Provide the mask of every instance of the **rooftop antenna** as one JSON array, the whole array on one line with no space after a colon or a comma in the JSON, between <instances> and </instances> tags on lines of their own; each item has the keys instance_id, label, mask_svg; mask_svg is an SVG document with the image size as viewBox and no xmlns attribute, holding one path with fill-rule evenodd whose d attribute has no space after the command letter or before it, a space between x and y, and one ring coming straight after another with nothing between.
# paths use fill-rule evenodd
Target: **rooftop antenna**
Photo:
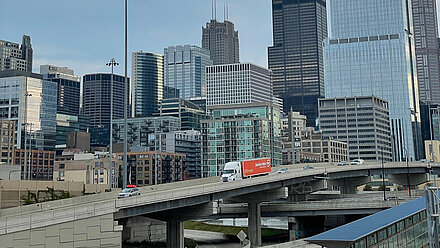
<instances>
[{"instance_id":1,"label":"rooftop antenna","mask_svg":"<svg viewBox=\"0 0 440 248\"><path fill-rule=\"evenodd\" d=\"M228 20L227 19L226 14L226 3L224 3L224 21Z\"/></svg>"},{"instance_id":2,"label":"rooftop antenna","mask_svg":"<svg viewBox=\"0 0 440 248\"><path fill-rule=\"evenodd\" d=\"M216 9L217 5L216 4L216 0L214 0L214 19L217 20L216 16L217 12L216 14Z\"/></svg>"},{"instance_id":3,"label":"rooftop antenna","mask_svg":"<svg viewBox=\"0 0 440 248\"><path fill-rule=\"evenodd\" d=\"M229 20L229 5L230 4L226 3L226 14L227 18L226 18L228 22Z\"/></svg>"},{"instance_id":4,"label":"rooftop antenna","mask_svg":"<svg viewBox=\"0 0 440 248\"><path fill-rule=\"evenodd\" d=\"M214 0L212 0L211 7L211 20L215 19L214 18Z\"/></svg>"}]
</instances>

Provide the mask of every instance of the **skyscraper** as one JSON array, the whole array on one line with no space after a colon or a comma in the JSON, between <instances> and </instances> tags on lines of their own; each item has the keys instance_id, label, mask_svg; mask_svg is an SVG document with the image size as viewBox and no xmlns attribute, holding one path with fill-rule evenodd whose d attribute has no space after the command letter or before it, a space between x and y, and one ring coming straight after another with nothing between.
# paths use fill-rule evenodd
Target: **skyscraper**
<instances>
[{"instance_id":1,"label":"skyscraper","mask_svg":"<svg viewBox=\"0 0 440 248\"><path fill-rule=\"evenodd\" d=\"M109 144L110 110L110 94L111 74L107 73L99 73L95 74L87 74L83 76L83 114L90 118L91 145L101 145L105 146ZM113 119L120 119L124 117L124 87L125 77L115 74L114 73L113 84Z\"/></svg>"},{"instance_id":2,"label":"skyscraper","mask_svg":"<svg viewBox=\"0 0 440 248\"><path fill-rule=\"evenodd\" d=\"M412 18L410 1L396 0L385 1L381 0L340 0L336 1L328 1L327 6L329 17L329 37L325 42L325 98L335 98L359 96L370 96L374 95L381 98L389 103L393 157L394 160L417 159L422 155L421 146L419 98L417 81Z\"/></svg>"},{"instance_id":3,"label":"skyscraper","mask_svg":"<svg viewBox=\"0 0 440 248\"><path fill-rule=\"evenodd\" d=\"M141 52L132 52L132 71L133 93L133 98L134 102L132 104L134 113L136 117L142 117L149 116L158 111L159 105L163 97L163 86L164 82L163 73L164 68L163 65L163 55L139 51Z\"/></svg>"},{"instance_id":4,"label":"skyscraper","mask_svg":"<svg viewBox=\"0 0 440 248\"><path fill-rule=\"evenodd\" d=\"M225 22L219 22L214 18L206 23L206 27L202 27L202 47L210 51L210 55L214 65L239 63L239 44L238 31L235 31L234 24L228 20L223 21Z\"/></svg>"},{"instance_id":5,"label":"skyscraper","mask_svg":"<svg viewBox=\"0 0 440 248\"><path fill-rule=\"evenodd\" d=\"M416 60L418 82L419 88L420 102L425 105L430 104L440 104L440 92L439 69L439 59L438 55L439 51L436 0L412 0L412 12L414 32ZM426 116L422 116L423 119Z\"/></svg>"},{"instance_id":6,"label":"skyscraper","mask_svg":"<svg viewBox=\"0 0 440 248\"><path fill-rule=\"evenodd\" d=\"M23 35L22 44L15 43L8 41L0 40L0 71L7 70L16 70L32 72L33 56L33 51L31 43L30 37L26 35Z\"/></svg>"},{"instance_id":7,"label":"skyscraper","mask_svg":"<svg viewBox=\"0 0 440 248\"><path fill-rule=\"evenodd\" d=\"M324 97L324 82L323 51L322 42L327 36L326 3L322 0L311 0L307 1L299 0L272 0L273 28L273 46L268 48L268 64L273 73L274 94L283 99L284 103L284 111L287 112L291 109L307 116L307 126L314 126L318 111L318 98Z\"/></svg>"},{"instance_id":8,"label":"skyscraper","mask_svg":"<svg viewBox=\"0 0 440 248\"><path fill-rule=\"evenodd\" d=\"M272 92L271 73L268 69L248 63L243 63L241 64L234 64L209 66L206 70L207 86L207 106L218 105L224 105L258 102L272 102L273 93Z\"/></svg>"},{"instance_id":9,"label":"skyscraper","mask_svg":"<svg viewBox=\"0 0 440 248\"><path fill-rule=\"evenodd\" d=\"M204 96L206 91L205 72L206 66L212 65L212 62L209 50L192 45L185 45L183 46L180 45L176 46L171 46L164 49L164 86L174 88L179 94L172 97L175 98L181 98L188 99L192 97L197 97Z\"/></svg>"}]
</instances>

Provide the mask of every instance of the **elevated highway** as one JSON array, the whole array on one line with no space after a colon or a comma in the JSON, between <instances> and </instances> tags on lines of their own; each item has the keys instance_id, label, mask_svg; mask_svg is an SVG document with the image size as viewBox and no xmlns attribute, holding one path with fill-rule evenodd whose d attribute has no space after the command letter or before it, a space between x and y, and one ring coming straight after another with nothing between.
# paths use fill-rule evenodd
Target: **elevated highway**
<instances>
[{"instance_id":1,"label":"elevated highway","mask_svg":"<svg viewBox=\"0 0 440 248\"><path fill-rule=\"evenodd\" d=\"M292 200L300 199L303 195L335 186L345 193L355 192L356 187L367 182L372 175L382 175L382 168L380 164L375 163L352 166L313 165L315 168L310 170L294 169L282 174L272 173L271 175L226 183L220 183L220 178L211 178L174 183L155 186L142 187L140 196L124 199L117 199L117 193L113 192L80 197L13 208L0 211L0 241L4 247L29 247L35 244L39 247L56 247L71 244L77 247L120 247L124 219L145 216L167 222L167 247L183 247L183 221L215 214L216 209L211 203L221 199L228 199L247 202L247 207L249 222L249 236L254 246L261 246L260 216L261 202L267 201L276 195L278 190L283 190L287 187ZM384 170L390 179L399 184L404 185L409 181L411 186L423 183L429 179L429 173L440 174L440 164L433 164L429 167L423 163L412 163L408 166L404 163L386 163Z\"/></svg>"}]
</instances>

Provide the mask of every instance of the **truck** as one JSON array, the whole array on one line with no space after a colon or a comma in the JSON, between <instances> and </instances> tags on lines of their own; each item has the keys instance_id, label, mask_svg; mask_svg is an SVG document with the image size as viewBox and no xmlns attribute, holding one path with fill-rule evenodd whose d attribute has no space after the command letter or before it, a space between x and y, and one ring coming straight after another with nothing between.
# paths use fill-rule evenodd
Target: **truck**
<instances>
[{"instance_id":1,"label":"truck","mask_svg":"<svg viewBox=\"0 0 440 248\"><path fill-rule=\"evenodd\" d=\"M268 175L271 171L271 158L257 158L255 159L229 162L225 164L221 178L221 182L226 182L240 180L251 177L259 176L264 175Z\"/></svg>"}]
</instances>

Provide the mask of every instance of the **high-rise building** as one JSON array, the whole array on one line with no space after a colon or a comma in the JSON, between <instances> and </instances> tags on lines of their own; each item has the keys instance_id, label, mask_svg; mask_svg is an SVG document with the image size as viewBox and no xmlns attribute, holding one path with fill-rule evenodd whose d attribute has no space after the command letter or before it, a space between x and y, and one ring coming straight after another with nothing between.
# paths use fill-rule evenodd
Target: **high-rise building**
<instances>
[{"instance_id":1,"label":"high-rise building","mask_svg":"<svg viewBox=\"0 0 440 248\"><path fill-rule=\"evenodd\" d=\"M57 116L56 139L57 154L60 155L66 147L67 137L68 132L83 131L88 131L89 125L89 118L81 114L80 113L80 87L81 89L80 77L75 75L73 70L66 67L62 67L51 65L40 65L40 73L45 80L56 82L58 87L57 94Z\"/></svg>"},{"instance_id":2,"label":"high-rise building","mask_svg":"<svg viewBox=\"0 0 440 248\"><path fill-rule=\"evenodd\" d=\"M393 160L403 161L408 156L409 160L419 159L423 154L420 127L420 116L419 99L416 66L411 8L411 1L393 0L384 1L380 0L341 0L327 2L327 8L329 16L329 38L324 42L325 84L325 98L338 98L360 96L376 96L388 102L390 114L393 155Z\"/></svg>"},{"instance_id":3,"label":"high-rise building","mask_svg":"<svg viewBox=\"0 0 440 248\"><path fill-rule=\"evenodd\" d=\"M9 70L18 70L23 71L32 72L33 58L33 51L31 43L30 37L26 35L23 35L22 44L15 43L8 41L0 40L0 71Z\"/></svg>"},{"instance_id":4,"label":"high-rise building","mask_svg":"<svg viewBox=\"0 0 440 248\"><path fill-rule=\"evenodd\" d=\"M107 73L98 73L96 74L88 74L83 77L83 114L90 118L91 143L95 145L100 145L107 146L110 142L109 128L110 122L110 94L111 74ZM124 118L124 95L125 77L115 74L114 73L113 84L113 119L119 119ZM94 143L94 137L99 137L98 143ZM99 133L99 135L94 135L93 132Z\"/></svg>"},{"instance_id":5,"label":"high-rise building","mask_svg":"<svg viewBox=\"0 0 440 248\"><path fill-rule=\"evenodd\" d=\"M164 49L164 86L173 88L180 94L172 97L174 98L181 98L188 99L192 97L197 97L204 96L206 91L205 71L205 67L212 65L212 62L209 50L193 45L185 45L183 46L180 45L176 46L170 46ZM172 96L167 96L171 98Z\"/></svg>"},{"instance_id":6,"label":"high-rise building","mask_svg":"<svg viewBox=\"0 0 440 248\"><path fill-rule=\"evenodd\" d=\"M181 127L181 123L179 118L170 116L165 116L161 117L149 117L131 118L127 120L128 125L127 128L128 139L127 141L130 146L133 147L139 146L144 147L154 147L154 134L165 132L178 131ZM122 143L125 138L124 129L124 119L117 119L113 121L113 143Z\"/></svg>"},{"instance_id":7,"label":"high-rise building","mask_svg":"<svg viewBox=\"0 0 440 248\"><path fill-rule=\"evenodd\" d=\"M181 130L200 130L200 121L208 118L205 111L191 101L180 98L171 98L167 99L163 99L160 106L159 112L161 117L170 116L175 117L180 119L181 125Z\"/></svg>"},{"instance_id":8,"label":"high-rise building","mask_svg":"<svg viewBox=\"0 0 440 248\"><path fill-rule=\"evenodd\" d=\"M440 104L439 58L438 56L439 52L437 15L436 0L412 0L412 15L414 31L415 48L417 72L420 101L422 105L433 104ZM423 119L426 116L422 116Z\"/></svg>"},{"instance_id":9,"label":"high-rise building","mask_svg":"<svg viewBox=\"0 0 440 248\"><path fill-rule=\"evenodd\" d=\"M159 105L163 97L164 91L163 87L164 81L163 72L164 68L163 59L163 55L139 51L141 52L132 52L132 69L133 101L132 105L134 109L132 110L136 117L152 116L152 114L158 111Z\"/></svg>"},{"instance_id":10,"label":"high-rise building","mask_svg":"<svg viewBox=\"0 0 440 248\"><path fill-rule=\"evenodd\" d=\"M315 126L315 121L318 112L317 99L324 96L323 40L327 37L326 1L321 0L297 1L276 0L272 0L273 28L273 46L268 48L268 64L273 73L273 84L274 94L283 99L284 105L284 112L288 112L291 108L307 116L307 126Z\"/></svg>"},{"instance_id":11,"label":"high-rise building","mask_svg":"<svg viewBox=\"0 0 440 248\"><path fill-rule=\"evenodd\" d=\"M320 128L325 138L347 142L348 143L349 159L362 159L366 161L382 161L382 155L385 162L392 161L392 148L388 102L373 96L368 97L325 98L319 100L319 114Z\"/></svg>"},{"instance_id":12,"label":"high-rise building","mask_svg":"<svg viewBox=\"0 0 440 248\"><path fill-rule=\"evenodd\" d=\"M206 23L206 27L202 27L202 47L210 51L210 55L214 65L225 64L230 64L239 63L239 44L238 31L235 31L234 24L228 20L223 21L225 22L220 22L213 18L213 19Z\"/></svg>"},{"instance_id":13,"label":"high-rise building","mask_svg":"<svg viewBox=\"0 0 440 248\"><path fill-rule=\"evenodd\" d=\"M273 165L281 165L282 159L280 112L279 107L273 105L267 102L224 105L209 106L210 119L201 121L202 129L202 177L219 176L222 172L224 164L228 162L256 158L270 157Z\"/></svg>"},{"instance_id":14,"label":"high-rise building","mask_svg":"<svg viewBox=\"0 0 440 248\"><path fill-rule=\"evenodd\" d=\"M210 66L206 68L207 88L207 106L237 104L257 102L272 102L272 90L271 73L268 69L248 63L244 63L242 64L235 64Z\"/></svg>"},{"instance_id":15,"label":"high-rise building","mask_svg":"<svg viewBox=\"0 0 440 248\"><path fill-rule=\"evenodd\" d=\"M57 84L43 79L42 75L21 71L14 71L4 71L0 72L0 83L2 90L0 93L0 119L11 120L17 121L15 122L16 149L24 149L26 143L28 148L43 150L55 150L56 121L57 99ZM26 129L24 128L26 122Z\"/></svg>"}]
</instances>

